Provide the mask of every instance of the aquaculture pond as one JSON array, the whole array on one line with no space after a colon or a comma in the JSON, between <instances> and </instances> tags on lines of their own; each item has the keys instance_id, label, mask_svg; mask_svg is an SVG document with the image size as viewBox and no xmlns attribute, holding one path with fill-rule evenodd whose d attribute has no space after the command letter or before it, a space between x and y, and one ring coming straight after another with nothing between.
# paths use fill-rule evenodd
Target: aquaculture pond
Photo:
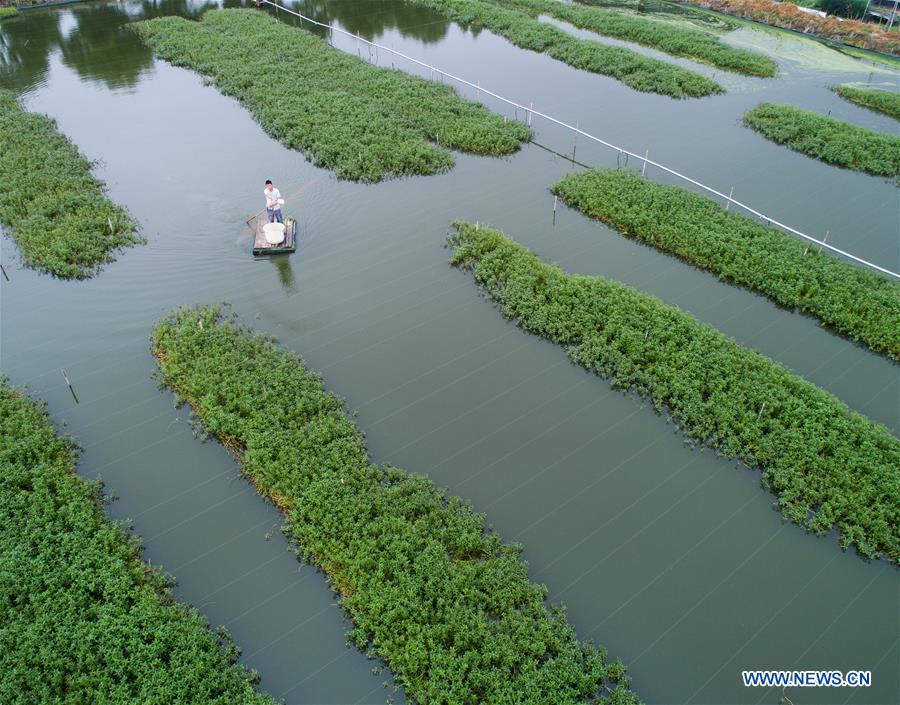
<instances>
[{"instance_id":1,"label":"aquaculture pond","mask_svg":"<svg viewBox=\"0 0 900 705\"><path fill-rule=\"evenodd\" d=\"M454 219L491 224L567 272L602 275L656 296L791 369L897 435L900 430L898 363L818 326L813 317L778 308L771 300L617 233L561 203L554 215L551 185L580 168L561 154L596 168L642 166L534 118L535 143L504 159L453 152L455 167L445 173L364 184L339 180L267 136L247 110L193 72L159 60L123 23L170 13L197 19L207 4L180 2L120 2L31 10L0 26L0 87L16 90L26 110L48 114L88 159L99 161L94 174L139 223L147 244L123 250L91 280L67 282L22 267L14 240L2 237L0 366L12 385L27 385L84 448L77 470L88 479L100 475L118 499L106 507L112 518L131 518L146 547L143 557L177 577L174 595L229 632L266 692L293 705L402 702L387 672L345 641L349 625L321 573L297 560L280 531L282 514L260 498L223 446L194 438L186 409L175 409L172 391L158 389L149 335L175 306L229 302L244 323L300 354L355 415L373 461L421 474L469 501L507 541L522 543L531 581L546 584L551 603L563 602L579 640L593 639L626 665L635 692L647 703L778 703L780 690L742 688L739 671L750 668L872 670L871 688L787 690L792 703L895 703L898 699L897 567L840 550L837 532L816 538L772 509L774 496L759 487L760 473L684 444L685 436L652 409L571 362L561 347L507 323L442 247ZM292 6L501 93L700 179L780 220L895 271L899 269L897 187L888 179L833 167L769 141L740 123L744 113L762 102L789 104L886 134L896 135L896 120L843 100L830 89L838 84L898 91L896 69L842 55L813 41L747 27L715 35L731 46L763 53L778 62L777 78L751 78L613 39L596 39L693 70L725 86L726 94L677 102L516 47L488 31L469 32L420 6L397 1L321 0ZM264 179L273 179L302 225L297 253L254 261L246 218L261 208ZM389 67L392 59L336 34L334 46ZM487 100L486 106L512 120L524 114ZM647 178L674 184L649 166ZM280 91L277 65L271 90Z\"/></svg>"}]
</instances>

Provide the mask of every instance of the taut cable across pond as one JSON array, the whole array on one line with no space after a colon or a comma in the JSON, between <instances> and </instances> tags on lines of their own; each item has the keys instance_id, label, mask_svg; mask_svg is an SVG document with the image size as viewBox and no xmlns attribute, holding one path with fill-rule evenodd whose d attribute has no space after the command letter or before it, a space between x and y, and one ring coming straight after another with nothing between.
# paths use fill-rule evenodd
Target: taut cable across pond
<instances>
[{"instance_id":1,"label":"taut cable across pond","mask_svg":"<svg viewBox=\"0 0 900 705\"><path fill-rule=\"evenodd\" d=\"M642 163L644 172L648 164L709 193L724 199L728 206L733 205L744 210L766 222L803 239L816 244L825 249L896 279L900 279L900 274L850 253L774 219L724 193L660 163L649 159L646 154L640 155L606 141L570 124L534 109L533 104L526 106L504 97L482 86L479 81L474 83L391 48L365 39L356 34L332 25L318 21L270 0L258 0L258 6L268 5L278 10L288 13L314 25L345 35L376 49L386 51L393 55L407 60L430 71L432 77L436 74L456 81L475 90L477 95L484 93L518 110L523 110L526 116L526 122L530 127L533 117L539 117L584 137L630 158L632 157Z\"/></svg>"}]
</instances>

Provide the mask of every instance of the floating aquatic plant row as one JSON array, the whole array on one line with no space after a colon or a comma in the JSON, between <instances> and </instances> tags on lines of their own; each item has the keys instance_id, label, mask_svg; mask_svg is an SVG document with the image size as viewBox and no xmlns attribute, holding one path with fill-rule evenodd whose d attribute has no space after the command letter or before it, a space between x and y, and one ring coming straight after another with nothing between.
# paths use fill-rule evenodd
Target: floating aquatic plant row
<instances>
[{"instance_id":1,"label":"floating aquatic plant row","mask_svg":"<svg viewBox=\"0 0 900 705\"><path fill-rule=\"evenodd\" d=\"M817 318L836 331L896 360L900 360L900 282L818 251L803 242L742 215L729 212L714 201L680 187L657 184L629 170L611 169L586 171L567 176L553 186L552 191L569 205L609 225L625 235L677 256L722 278L763 294L782 306L798 309Z\"/></svg>"},{"instance_id":2,"label":"floating aquatic plant row","mask_svg":"<svg viewBox=\"0 0 900 705\"><path fill-rule=\"evenodd\" d=\"M771 77L777 74L777 62L758 53L729 46L710 33L636 15L590 6L561 2L557 0L486 0L492 3L525 12L535 18L543 14L569 23L581 29L622 40L629 41L673 55L693 59L729 71L754 76Z\"/></svg>"},{"instance_id":3,"label":"floating aquatic plant row","mask_svg":"<svg viewBox=\"0 0 900 705\"><path fill-rule=\"evenodd\" d=\"M871 110L885 114L900 121L900 92L890 90L868 89L847 85L833 86L832 90L844 99Z\"/></svg>"},{"instance_id":4,"label":"floating aquatic plant row","mask_svg":"<svg viewBox=\"0 0 900 705\"><path fill-rule=\"evenodd\" d=\"M711 446L724 455L761 469L764 486L776 495L783 515L819 535L838 528L841 547L851 546L868 558L884 556L900 564L900 442L884 427L851 410L837 398L766 357L744 347L685 312L623 284L600 277L572 275L544 262L499 231L459 222L449 241L455 249L451 264L473 272L476 281L499 306L502 313L524 329L565 346L572 361L609 379L614 387L649 398L658 412L667 414L692 441Z\"/></svg>"},{"instance_id":5,"label":"floating aquatic plant row","mask_svg":"<svg viewBox=\"0 0 900 705\"><path fill-rule=\"evenodd\" d=\"M123 208L111 202L104 193L104 184L91 174L92 165L58 129L55 122L47 116L25 111L11 91L0 90L0 224L6 226L17 244L24 264L64 278L82 279L92 276L102 264L112 261L114 250L142 242L137 224Z\"/></svg>"},{"instance_id":6,"label":"floating aquatic plant row","mask_svg":"<svg viewBox=\"0 0 900 705\"><path fill-rule=\"evenodd\" d=\"M371 463L360 431L342 409L342 400L325 390L321 380L297 355L236 324L218 306L178 309L157 326L152 335L152 350L158 359L162 381L189 402L206 431L220 439L239 459L244 472L263 496L274 502L286 516L286 530L301 554L324 571L356 626L349 634L357 646L384 660L411 699L418 703L604 703L626 705L637 703L621 664L608 662L605 650L579 642L562 609L545 605L546 587L530 582L520 546L504 544L467 503L434 487L426 477Z\"/></svg>"},{"instance_id":7,"label":"floating aquatic plant row","mask_svg":"<svg viewBox=\"0 0 900 705\"><path fill-rule=\"evenodd\" d=\"M593 135L571 124L528 106L519 103L490 90L478 82L472 82L389 47L362 38L338 27L323 23L269 0L262 0L262 4L266 4L297 17L310 24L324 28L331 32L345 34L368 46L410 62L435 74L469 88L477 94L485 94L523 113L530 124L532 118L538 117L612 150L623 156L631 157L646 165L652 166L680 180L688 183L714 196L727 200L731 206L741 209L760 219L819 247L852 260L869 268L883 273L893 278L900 279L900 274L864 259L824 241L796 229L765 214L745 203L650 158L645 154L638 154Z\"/></svg>"},{"instance_id":8,"label":"floating aquatic plant row","mask_svg":"<svg viewBox=\"0 0 900 705\"><path fill-rule=\"evenodd\" d=\"M6 705L57 705L81 703L131 704L142 703L241 705L274 705L274 701L256 690L257 675L235 663L239 652L223 630L215 634L196 610L173 600L167 580L159 571L141 560L139 542L105 517L98 483L87 482L75 475L75 448L71 440L56 434L43 408L0 379L0 674L0 701Z\"/></svg>"},{"instance_id":9,"label":"floating aquatic plant row","mask_svg":"<svg viewBox=\"0 0 900 705\"><path fill-rule=\"evenodd\" d=\"M900 175L900 137L878 133L828 116L786 105L763 103L744 114L744 124L759 132L768 139L826 163L845 168L880 176L895 177Z\"/></svg>"},{"instance_id":10,"label":"floating aquatic plant row","mask_svg":"<svg viewBox=\"0 0 900 705\"><path fill-rule=\"evenodd\" d=\"M405 2L430 8L465 27L485 28L501 36L520 48L548 55L573 67L614 78L639 91L656 93L676 98L702 97L724 92L724 87L700 74L667 62L645 56L629 49L578 38L546 22L541 22L522 6L502 6L490 0L405 0Z\"/></svg>"},{"instance_id":11,"label":"floating aquatic plant row","mask_svg":"<svg viewBox=\"0 0 900 705\"><path fill-rule=\"evenodd\" d=\"M505 155L515 152L532 132L520 122L508 121L479 104L463 99L450 87L392 70L375 66L330 46L326 40L255 10L230 9L206 12L198 23L178 17L158 18L130 25L161 58L212 77L217 89L240 100L269 134L287 146L302 152L318 166L334 170L339 178L372 182L393 176L436 173L452 167L451 148L483 155ZM272 66L278 67L277 88L272 83Z\"/></svg>"}]
</instances>

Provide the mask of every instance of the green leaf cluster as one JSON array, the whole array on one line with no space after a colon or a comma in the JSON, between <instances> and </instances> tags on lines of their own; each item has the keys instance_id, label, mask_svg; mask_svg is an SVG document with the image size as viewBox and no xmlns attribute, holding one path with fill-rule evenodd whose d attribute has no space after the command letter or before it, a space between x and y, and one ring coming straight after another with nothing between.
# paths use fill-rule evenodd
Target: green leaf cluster
<instances>
[{"instance_id":1,"label":"green leaf cluster","mask_svg":"<svg viewBox=\"0 0 900 705\"><path fill-rule=\"evenodd\" d=\"M20 11L14 6L5 6L0 8L0 21L6 19L10 19L18 16Z\"/></svg>"},{"instance_id":2,"label":"green leaf cluster","mask_svg":"<svg viewBox=\"0 0 900 705\"><path fill-rule=\"evenodd\" d=\"M783 307L796 308L817 318L836 331L896 360L900 360L900 282L829 255L777 229L767 227L746 216L727 211L714 201L683 188L658 184L627 169L587 171L567 176L553 186L552 191L566 203L618 230L622 234L674 255L722 278L763 294Z\"/></svg>"},{"instance_id":3,"label":"green leaf cluster","mask_svg":"<svg viewBox=\"0 0 900 705\"><path fill-rule=\"evenodd\" d=\"M763 485L777 496L780 509L792 521L820 535L837 527L842 547L854 546L861 555L871 558L884 556L900 564L900 442L884 427L851 410L837 398L766 357L744 347L689 314L623 284L600 277L572 275L544 262L499 231L459 222L449 242L455 247L452 264L470 271L506 317L515 319L520 327L564 346L573 361L611 380L613 386L649 398L658 412L667 414L693 442L703 443L762 471Z\"/></svg>"},{"instance_id":4,"label":"green leaf cluster","mask_svg":"<svg viewBox=\"0 0 900 705\"><path fill-rule=\"evenodd\" d=\"M10 386L0 376L0 674L0 701L6 705L82 705L87 703L193 705L200 703L223 705L267 705L275 702L255 689L258 675L234 663L239 652L223 631L215 635L197 611L174 600L158 570L141 561L139 542L107 519L101 505L100 484L85 482L74 473L75 449L70 439L56 435L43 408Z\"/></svg>"},{"instance_id":5,"label":"green leaf cluster","mask_svg":"<svg viewBox=\"0 0 900 705\"><path fill-rule=\"evenodd\" d=\"M322 380L293 353L238 325L218 307L180 308L154 328L151 347L159 361L162 380L190 404L206 430L234 452L259 492L279 506L287 517L286 531L303 555L325 572L355 624L351 641L386 662L410 698L423 705L458 703L516 703L537 705L591 702L625 705L637 703L621 664L608 662L604 650L578 640L562 608L545 606L547 588L531 582L518 545L505 545L467 503L436 488L426 477L371 463L361 433L344 412L341 399L323 389Z\"/></svg>"},{"instance_id":6,"label":"green leaf cluster","mask_svg":"<svg viewBox=\"0 0 900 705\"><path fill-rule=\"evenodd\" d=\"M24 111L12 92L0 90L0 223L8 227L19 248L24 264L41 269L59 277L81 279L93 276L102 264L112 261L115 249L144 242L137 233L138 225L123 208L111 202L104 193L104 183L91 175L92 165L58 129L50 117Z\"/></svg>"},{"instance_id":7,"label":"green leaf cluster","mask_svg":"<svg viewBox=\"0 0 900 705\"><path fill-rule=\"evenodd\" d=\"M883 134L823 115L791 106L768 103L763 103L745 113L743 120L745 125L763 134L766 138L826 163L879 176L895 177L900 175L900 137Z\"/></svg>"},{"instance_id":8,"label":"green leaf cluster","mask_svg":"<svg viewBox=\"0 0 900 705\"><path fill-rule=\"evenodd\" d=\"M269 134L287 147L301 151L318 166L334 170L339 178L374 182L390 176L437 173L453 166L450 148L482 155L505 155L515 152L523 141L530 139L532 131L517 121L506 121L479 104L463 99L452 88L393 70L380 68L331 47L325 40L255 10L232 9L206 12L199 23L174 16L153 19L130 25L161 58L212 77L219 90L240 100Z\"/></svg>"},{"instance_id":9,"label":"green leaf cluster","mask_svg":"<svg viewBox=\"0 0 900 705\"><path fill-rule=\"evenodd\" d=\"M629 49L576 38L559 28L537 19L534 11L520 2L500 0L404 0L408 3L428 7L465 27L485 28L503 37L520 48L546 54L573 67L614 78L636 90L661 94L676 98L701 97L724 92L722 85L697 73L672 64L645 56Z\"/></svg>"},{"instance_id":10,"label":"green leaf cluster","mask_svg":"<svg viewBox=\"0 0 900 705\"><path fill-rule=\"evenodd\" d=\"M900 92L891 90L873 89L866 89L848 85L838 85L831 89L841 97L856 104L874 111L879 112L894 118L900 121Z\"/></svg>"},{"instance_id":11,"label":"green leaf cluster","mask_svg":"<svg viewBox=\"0 0 900 705\"><path fill-rule=\"evenodd\" d=\"M771 77L777 74L777 62L758 53L728 46L717 37L707 32L613 10L553 0L486 0L492 3L524 12L536 18L540 15L547 15L598 34L636 43L676 56L684 57L712 65L724 70L754 76Z\"/></svg>"}]
</instances>

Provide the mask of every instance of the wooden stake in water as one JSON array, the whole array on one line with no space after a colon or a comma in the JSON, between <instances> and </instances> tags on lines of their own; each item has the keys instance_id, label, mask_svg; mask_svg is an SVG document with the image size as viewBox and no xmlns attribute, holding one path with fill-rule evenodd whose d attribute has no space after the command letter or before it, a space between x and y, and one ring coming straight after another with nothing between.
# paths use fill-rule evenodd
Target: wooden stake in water
<instances>
[{"instance_id":1,"label":"wooden stake in water","mask_svg":"<svg viewBox=\"0 0 900 705\"><path fill-rule=\"evenodd\" d=\"M579 126L579 123L580 122L576 121L576 131L574 132L573 147L572 160L574 163L576 154L577 140Z\"/></svg>"},{"instance_id":2,"label":"wooden stake in water","mask_svg":"<svg viewBox=\"0 0 900 705\"><path fill-rule=\"evenodd\" d=\"M79 401L75 393L71 383L64 368L62 367L61 372L68 387L77 405Z\"/></svg>"},{"instance_id":3,"label":"wooden stake in water","mask_svg":"<svg viewBox=\"0 0 900 705\"><path fill-rule=\"evenodd\" d=\"M558 196L554 194L553 211L553 224L555 225L557 210L558 200Z\"/></svg>"},{"instance_id":4,"label":"wooden stake in water","mask_svg":"<svg viewBox=\"0 0 900 705\"><path fill-rule=\"evenodd\" d=\"M728 199L726 205L726 212L729 211L734 190L734 189L733 185L730 190Z\"/></svg>"},{"instance_id":5,"label":"wooden stake in water","mask_svg":"<svg viewBox=\"0 0 900 705\"><path fill-rule=\"evenodd\" d=\"M476 80L476 100L480 100L480 80Z\"/></svg>"},{"instance_id":6,"label":"wooden stake in water","mask_svg":"<svg viewBox=\"0 0 900 705\"><path fill-rule=\"evenodd\" d=\"M649 150L648 148L645 152L645 156L641 172L641 176L645 176L646 169L647 165L647 161L649 154Z\"/></svg>"},{"instance_id":7,"label":"wooden stake in water","mask_svg":"<svg viewBox=\"0 0 900 705\"><path fill-rule=\"evenodd\" d=\"M530 127L532 123L533 101L530 104L528 115L527 124Z\"/></svg>"},{"instance_id":8,"label":"wooden stake in water","mask_svg":"<svg viewBox=\"0 0 900 705\"><path fill-rule=\"evenodd\" d=\"M830 233L830 231L826 231L825 237L823 238L823 245L822 245L820 245L819 249L819 253L823 252L822 251L824 243L828 242L827 241L827 238Z\"/></svg>"},{"instance_id":9,"label":"wooden stake in water","mask_svg":"<svg viewBox=\"0 0 900 705\"><path fill-rule=\"evenodd\" d=\"M6 272L5 267L4 269L1 263L0 265L0 271L2 271L3 277L7 280L5 281L10 281L10 280Z\"/></svg>"}]
</instances>

